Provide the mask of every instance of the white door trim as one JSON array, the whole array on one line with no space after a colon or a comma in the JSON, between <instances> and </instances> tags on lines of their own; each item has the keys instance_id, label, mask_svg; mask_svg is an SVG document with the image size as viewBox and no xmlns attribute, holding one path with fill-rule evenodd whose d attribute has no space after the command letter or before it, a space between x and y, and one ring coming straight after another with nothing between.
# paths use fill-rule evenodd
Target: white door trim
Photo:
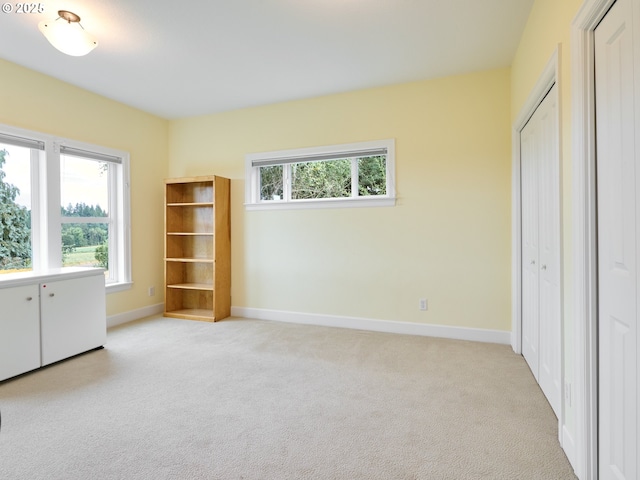
<instances>
[{"instance_id":1,"label":"white door trim","mask_svg":"<svg viewBox=\"0 0 640 480\"><path fill-rule=\"evenodd\" d=\"M572 232L573 236L574 338L574 368L576 423L576 453L574 467L579 478L583 480L596 480L598 476L597 387L597 259L595 115L595 90L594 67L595 57L594 30L616 0L585 0L572 23L571 41L572 103L572 195L573 215Z\"/></svg>"},{"instance_id":2,"label":"white door trim","mask_svg":"<svg viewBox=\"0 0 640 480\"><path fill-rule=\"evenodd\" d=\"M560 336L560 361L561 365L560 378L561 385L564 386L565 357L564 352L564 324L562 288L563 284L562 223L562 178L561 91L560 76L561 54L561 45L558 44L512 126L512 303L512 322L511 345L515 353L522 354L522 213L521 190L521 132L529 120L554 84L556 85L557 104L558 152L559 166L558 164L560 210L559 214L560 224L559 255L560 283L560 317L561 321ZM559 443L563 443L563 431L565 406L563 397L559 407L558 424Z\"/></svg>"}]
</instances>

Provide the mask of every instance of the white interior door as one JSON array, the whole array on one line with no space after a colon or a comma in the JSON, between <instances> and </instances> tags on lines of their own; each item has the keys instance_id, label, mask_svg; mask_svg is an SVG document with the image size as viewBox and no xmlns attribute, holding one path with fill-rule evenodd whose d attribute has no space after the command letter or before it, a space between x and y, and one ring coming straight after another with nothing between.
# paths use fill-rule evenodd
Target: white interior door
<instances>
[{"instance_id":1,"label":"white interior door","mask_svg":"<svg viewBox=\"0 0 640 480\"><path fill-rule=\"evenodd\" d=\"M557 115L557 88L554 84L521 132L522 251L522 351L535 377L555 412L559 415L561 400L561 318L560 271L560 219L559 178L560 172Z\"/></svg>"},{"instance_id":2,"label":"white interior door","mask_svg":"<svg viewBox=\"0 0 640 480\"><path fill-rule=\"evenodd\" d=\"M596 99L598 226L598 289L599 301L598 320L599 364L599 479L637 479L640 472L638 468L638 385L638 266L639 218L638 197L640 181L638 163L638 127L634 115L640 111L638 104L639 96L634 86L634 64L637 72L640 65L634 58L633 16L631 0L617 0L595 31L596 83Z\"/></svg>"}]
</instances>

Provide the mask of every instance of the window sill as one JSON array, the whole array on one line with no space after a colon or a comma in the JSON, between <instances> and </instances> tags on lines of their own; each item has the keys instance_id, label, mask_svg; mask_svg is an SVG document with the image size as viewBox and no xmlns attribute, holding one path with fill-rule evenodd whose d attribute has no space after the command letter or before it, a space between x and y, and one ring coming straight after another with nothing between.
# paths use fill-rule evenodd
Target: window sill
<instances>
[{"instance_id":1,"label":"window sill","mask_svg":"<svg viewBox=\"0 0 640 480\"><path fill-rule=\"evenodd\" d=\"M106 293L109 294L123 291L128 290L132 288L133 284L132 282L120 282L122 283L117 283L107 284L106 287Z\"/></svg>"},{"instance_id":2,"label":"window sill","mask_svg":"<svg viewBox=\"0 0 640 480\"><path fill-rule=\"evenodd\" d=\"M260 210L276 210L299 209L347 208L370 207L390 207L395 206L396 201L395 197L380 197L376 198L370 197L357 197L359 198L329 199L297 200L293 201L267 201L259 203L245 203L245 207L247 211Z\"/></svg>"}]
</instances>

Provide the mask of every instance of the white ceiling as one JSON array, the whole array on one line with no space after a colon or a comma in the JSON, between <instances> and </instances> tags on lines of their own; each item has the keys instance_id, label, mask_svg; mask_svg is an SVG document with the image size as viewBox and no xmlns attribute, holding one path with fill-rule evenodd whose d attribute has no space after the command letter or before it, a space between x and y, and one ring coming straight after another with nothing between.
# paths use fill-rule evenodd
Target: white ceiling
<instances>
[{"instance_id":1,"label":"white ceiling","mask_svg":"<svg viewBox=\"0 0 640 480\"><path fill-rule=\"evenodd\" d=\"M0 57L137 108L170 119L198 115L315 96L509 66L534 0L193 0L186 2L159 0L107 0L90 2L79 0L43 0L44 13L0 13ZM38 23L44 19L55 19L60 8L79 14L84 28L98 39L99 46L86 57L69 57L55 50L38 30Z\"/></svg>"}]
</instances>

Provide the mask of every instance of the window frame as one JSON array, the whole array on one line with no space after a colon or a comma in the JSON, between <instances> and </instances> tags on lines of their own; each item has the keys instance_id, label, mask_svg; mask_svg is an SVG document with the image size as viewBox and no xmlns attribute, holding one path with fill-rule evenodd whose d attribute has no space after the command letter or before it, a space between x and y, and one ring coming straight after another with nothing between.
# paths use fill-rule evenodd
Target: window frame
<instances>
[{"instance_id":1,"label":"window frame","mask_svg":"<svg viewBox=\"0 0 640 480\"><path fill-rule=\"evenodd\" d=\"M339 208L395 206L396 197L395 184L395 139L387 139L373 141L285 150L246 154L245 159L245 210L309 209L314 208ZM352 197L308 199L291 199L291 179L290 170L292 164L311 161L326 161L341 158L349 158L352 162L351 176L352 186ZM386 150L385 164L386 168L386 195L380 195L360 196L358 192L358 177L357 162L358 158L367 157L366 152L377 152L381 150ZM283 200L260 200L260 168L264 166L283 165Z\"/></svg>"},{"instance_id":2,"label":"window frame","mask_svg":"<svg viewBox=\"0 0 640 480\"><path fill-rule=\"evenodd\" d=\"M61 212L61 150L68 149L75 152L84 152L89 159L110 161L118 167L110 169L109 194L109 212L116 212L111 220L114 234L110 242L110 246L115 244L118 254L113 255L111 247L109 254L109 276L106 291L110 293L126 290L132 288L131 264L130 157L128 152L1 124L0 125L0 143L3 135L17 137L31 141L44 143L44 150L31 150L31 164L32 266L33 272L62 267L62 240L61 235L63 218Z\"/></svg>"}]
</instances>

